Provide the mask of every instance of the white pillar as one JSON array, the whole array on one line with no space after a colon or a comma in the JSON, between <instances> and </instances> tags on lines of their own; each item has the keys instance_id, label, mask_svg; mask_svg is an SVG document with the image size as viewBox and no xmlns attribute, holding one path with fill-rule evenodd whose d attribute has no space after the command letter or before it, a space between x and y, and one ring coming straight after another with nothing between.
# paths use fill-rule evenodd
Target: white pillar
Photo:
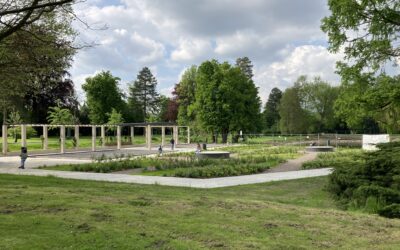
<instances>
[{"instance_id":1,"label":"white pillar","mask_svg":"<svg viewBox=\"0 0 400 250\"><path fill-rule=\"evenodd\" d=\"M26 147L27 145L27 140L26 125L22 124L24 125L21 125L21 147Z\"/></svg>"},{"instance_id":2,"label":"white pillar","mask_svg":"<svg viewBox=\"0 0 400 250\"><path fill-rule=\"evenodd\" d=\"M162 126L162 146L166 145L165 144L165 128L166 127Z\"/></svg>"},{"instance_id":3,"label":"white pillar","mask_svg":"<svg viewBox=\"0 0 400 250\"><path fill-rule=\"evenodd\" d=\"M132 125L130 128L131 143L133 146L134 142L134 128Z\"/></svg>"},{"instance_id":4,"label":"white pillar","mask_svg":"<svg viewBox=\"0 0 400 250\"><path fill-rule=\"evenodd\" d=\"M178 126L174 126L174 135L175 145L178 145L179 135L179 127Z\"/></svg>"},{"instance_id":5,"label":"white pillar","mask_svg":"<svg viewBox=\"0 0 400 250\"><path fill-rule=\"evenodd\" d=\"M147 125L146 133L147 135L147 149L151 150L149 149L151 149L152 139L152 130L151 125Z\"/></svg>"},{"instance_id":6,"label":"white pillar","mask_svg":"<svg viewBox=\"0 0 400 250\"><path fill-rule=\"evenodd\" d=\"M92 151L96 151L96 126L92 126Z\"/></svg>"},{"instance_id":7,"label":"white pillar","mask_svg":"<svg viewBox=\"0 0 400 250\"><path fill-rule=\"evenodd\" d=\"M48 148L48 127L49 126L45 125L43 127L43 150L47 150Z\"/></svg>"},{"instance_id":8,"label":"white pillar","mask_svg":"<svg viewBox=\"0 0 400 250\"><path fill-rule=\"evenodd\" d=\"M105 138L106 140L105 135L105 127L103 124L101 127L101 135L102 143L102 147L105 147Z\"/></svg>"},{"instance_id":9,"label":"white pillar","mask_svg":"<svg viewBox=\"0 0 400 250\"><path fill-rule=\"evenodd\" d=\"M7 142L8 136L8 129L7 125L3 125L2 128L2 140L3 138L2 147L2 151L3 155L6 155L8 150L8 140Z\"/></svg>"},{"instance_id":10,"label":"white pillar","mask_svg":"<svg viewBox=\"0 0 400 250\"><path fill-rule=\"evenodd\" d=\"M75 137L76 148L79 148L79 142L80 144L79 139L80 141L79 132L79 125L75 125L74 130L74 139Z\"/></svg>"},{"instance_id":11,"label":"white pillar","mask_svg":"<svg viewBox=\"0 0 400 250\"><path fill-rule=\"evenodd\" d=\"M187 143L190 144L190 127L187 127Z\"/></svg>"},{"instance_id":12,"label":"white pillar","mask_svg":"<svg viewBox=\"0 0 400 250\"><path fill-rule=\"evenodd\" d=\"M121 148L121 126L117 126L117 149L120 150Z\"/></svg>"},{"instance_id":13,"label":"white pillar","mask_svg":"<svg viewBox=\"0 0 400 250\"><path fill-rule=\"evenodd\" d=\"M60 151L63 155L65 152L65 125L62 125L60 128Z\"/></svg>"}]
</instances>

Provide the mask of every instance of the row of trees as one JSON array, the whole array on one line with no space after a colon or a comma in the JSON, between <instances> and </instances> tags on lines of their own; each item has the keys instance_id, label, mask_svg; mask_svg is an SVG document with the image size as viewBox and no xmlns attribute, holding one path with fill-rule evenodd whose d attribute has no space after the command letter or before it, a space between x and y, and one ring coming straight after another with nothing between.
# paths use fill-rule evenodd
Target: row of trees
<instances>
[{"instance_id":1,"label":"row of trees","mask_svg":"<svg viewBox=\"0 0 400 250\"><path fill-rule=\"evenodd\" d=\"M322 30L328 34L331 51L336 52L344 49L346 60L338 63L338 71L341 76L341 86L333 87L319 78L309 79L304 76L299 77L292 87L285 90L273 89L261 114L260 99L253 81L252 64L248 58L239 58L234 65L213 60L204 62L199 66L189 67L176 87L171 99L156 92L157 81L147 66L140 71L135 81L131 83L128 94L123 93L118 86L120 79L109 72L102 72L87 79L83 86L86 94L86 103L79 105L76 98L73 84L67 71L79 46L74 45L76 33L70 24L74 18L70 1L33 1L20 1L0 7L0 14L5 17L0 24L0 108L5 124L10 111L20 110L24 122L45 123L51 107L69 110L73 118L70 122L91 123L105 123L118 120L129 122L154 121L176 121L215 135L221 134L225 141L228 133L237 135L241 130L245 133L261 132L286 133L325 132L377 132L384 131L395 133L400 132L400 91L399 76L386 75L387 62L399 60L398 32L400 28L399 17L395 1L369 2L355 2L350 0L332 1L328 2L332 15L322 20Z\"/></svg>"}]
</instances>

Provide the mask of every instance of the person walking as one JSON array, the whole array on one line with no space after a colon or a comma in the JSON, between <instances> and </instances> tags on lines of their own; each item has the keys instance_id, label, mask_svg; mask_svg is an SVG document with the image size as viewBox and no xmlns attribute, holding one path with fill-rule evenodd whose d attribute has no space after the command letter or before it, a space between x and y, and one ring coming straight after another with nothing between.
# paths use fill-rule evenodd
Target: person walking
<instances>
[{"instance_id":1,"label":"person walking","mask_svg":"<svg viewBox=\"0 0 400 250\"><path fill-rule=\"evenodd\" d=\"M175 146L175 140L173 138L170 140L171 146L171 150L174 150Z\"/></svg>"},{"instance_id":2,"label":"person walking","mask_svg":"<svg viewBox=\"0 0 400 250\"><path fill-rule=\"evenodd\" d=\"M196 155L200 153L201 152L201 148L200 143L197 143L196 152L195 150Z\"/></svg>"},{"instance_id":3,"label":"person walking","mask_svg":"<svg viewBox=\"0 0 400 250\"><path fill-rule=\"evenodd\" d=\"M158 149L158 152L159 156L162 156L163 150L162 145L160 145Z\"/></svg>"},{"instance_id":4,"label":"person walking","mask_svg":"<svg viewBox=\"0 0 400 250\"><path fill-rule=\"evenodd\" d=\"M28 157L27 148L25 147L21 147L21 152L20 156L21 160L21 164L19 168L20 169L25 169L24 165L26 160Z\"/></svg>"}]
</instances>

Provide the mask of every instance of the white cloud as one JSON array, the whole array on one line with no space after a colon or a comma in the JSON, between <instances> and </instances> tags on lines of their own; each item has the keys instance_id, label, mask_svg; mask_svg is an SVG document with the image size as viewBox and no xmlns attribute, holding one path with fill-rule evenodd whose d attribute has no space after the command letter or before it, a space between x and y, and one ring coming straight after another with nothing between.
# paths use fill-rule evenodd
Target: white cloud
<instances>
[{"instance_id":1,"label":"white cloud","mask_svg":"<svg viewBox=\"0 0 400 250\"><path fill-rule=\"evenodd\" d=\"M343 55L341 54L332 54L328 52L326 48L322 46L306 45L303 46L295 47L285 59L279 62L272 63L263 67L256 68L255 75L255 81L260 88L260 94L264 103L267 99L272 88L277 87L282 90L293 85L293 84L300 75L306 75L310 77L320 76L322 79L334 84L338 84L340 78L334 73L335 69L336 61L342 59Z\"/></svg>"},{"instance_id":2,"label":"white cloud","mask_svg":"<svg viewBox=\"0 0 400 250\"><path fill-rule=\"evenodd\" d=\"M255 79L259 86L262 99L266 99L271 88L275 86L282 88L289 86L300 74L319 75L328 80L336 79L334 73L334 61L339 57L328 53L322 45L326 43L326 35L320 31L320 19L328 13L325 1L315 0L294 1L290 0L204 0L198 1L176 0L111 0L94 0L75 5L76 14L94 27L108 26L108 30L88 30L78 24L81 31L80 40L88 42L94 41L101 44L90 49L79 51L71 70L74 79L80 82L82 77L103 70L108 70L122 79L122 85L135 79L139 71L145 66L149 67L157 78L159 83L158 88L163 94L172 89L183 69L210 59L233 62L237 57L249 56L255 68Z\"/></svg>"},{"instance_id":3,"label":"white cloud","mask_svg":"<svg viewBox=\"0 0 400 250\"><path fill-rule=\"evenodd\" d=\"M176 61L183 62L192 62L196 60L198 60L202 58L206 58L212 51L212 46L210 42L206 40L202 39L190 39L192 40L184 39L180 39L179 44L179 45L171 54L171 59L176 62Z\"/></svg>"}]
</instances>

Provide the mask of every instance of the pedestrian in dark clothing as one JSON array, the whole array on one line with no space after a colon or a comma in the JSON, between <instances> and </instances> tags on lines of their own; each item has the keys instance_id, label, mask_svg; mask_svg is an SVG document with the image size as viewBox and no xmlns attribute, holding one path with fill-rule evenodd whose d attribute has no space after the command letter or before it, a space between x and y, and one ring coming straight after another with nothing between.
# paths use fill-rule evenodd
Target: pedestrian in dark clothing
<instances>
[{"instance_id":1,"label":"pedestrian in dark clothing","mask_svg":"<svg viewBox=\"0 0 400 250\"><path fill-rule=\"evenodd\" d=\"M21 147L21 152L20 156L21 160L21 164L19 168L20 169L25 169L24 165L26 160L28 157L27 148L25 147Z\"/></svg>"},{"instance_id":2,"label":"pedestrian in dark clothing","mask_svg":"<svg viewBox=\"0 0 400 250\"><path fill-rule=\"evenodd\" d=\"M175 140L173 138L170 140L171 146L171 150L174 150L175 146Z\"/></svg>"}]
</instances>

